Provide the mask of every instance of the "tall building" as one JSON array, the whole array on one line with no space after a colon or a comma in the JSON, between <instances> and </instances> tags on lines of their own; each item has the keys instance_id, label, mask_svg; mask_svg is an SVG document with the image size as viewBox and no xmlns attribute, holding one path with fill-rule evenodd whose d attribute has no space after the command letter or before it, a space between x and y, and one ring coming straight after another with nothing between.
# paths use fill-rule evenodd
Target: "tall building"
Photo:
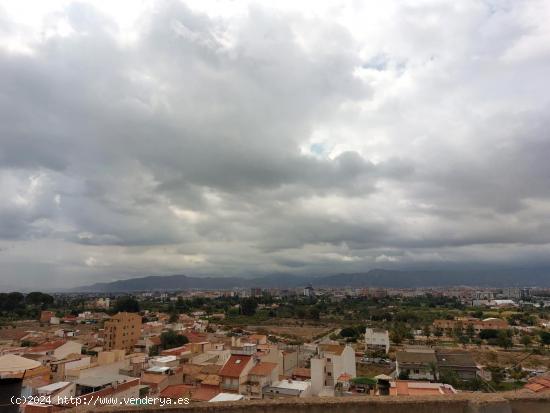
<instances>
[{"instance_id":1,"label":"tall building","mask_svg":"<svg viewBox=\"0 0 550 413\"><path fill-rule=\"evenodd\" d=\"M355 350L349 345L344 346L328 344L320 344L318 347L318 355L314 356L310 361L311 365L311 390L314 395L318 395L325 388L335 389L334 388L341 376L348 376L351 378L356 378L356 373Z\"/></svg>"},{"instance_id":2,"label":"tall building","mask_svg":"<svg viewBox=\"0 0 550 413\"><path fill-rule=\"evenodd\" d=\"M142 320L140 315L135 313L120 312L115 315L109 320L104 323L105 350L121 349L130 351L137 342L140 337L141 332Z\"/></svg>"}]
</instances>

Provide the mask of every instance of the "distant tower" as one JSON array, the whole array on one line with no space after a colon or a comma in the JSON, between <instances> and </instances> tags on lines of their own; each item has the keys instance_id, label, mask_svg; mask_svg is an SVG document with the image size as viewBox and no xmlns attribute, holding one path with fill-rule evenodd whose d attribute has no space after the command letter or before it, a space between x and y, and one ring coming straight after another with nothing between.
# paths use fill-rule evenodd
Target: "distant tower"
<instances>
[{"instance_id":1,"label":"distant tower","mask_svg":"<svg viewBox=\"0 0 550 413\"><path fill-rule=\"evenodd\" d=\"M311 284L309 284L304 288L303 293L303 295L306 297L312 297L315 295L314 290Z\"/></svg>"}]
</instances>

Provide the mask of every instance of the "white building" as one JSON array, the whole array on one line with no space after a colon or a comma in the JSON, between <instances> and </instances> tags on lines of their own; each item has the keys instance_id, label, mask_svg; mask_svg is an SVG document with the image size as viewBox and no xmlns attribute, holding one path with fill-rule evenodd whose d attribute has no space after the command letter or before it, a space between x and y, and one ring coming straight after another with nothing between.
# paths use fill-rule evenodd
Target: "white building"
<instances>
[{"instance_id":1,"label":"white building","mask_svg":"<svg viewBox=\"0 0 550 413\"><path fill-rule=\"evenodd\" d=\"M276 382L271 385L264 388L263 393L264 398L268 398L295 397L301 398L311 396L311 390L312 386L310 381L281 380L281 381Z\"/></svg>"},{"instance_id":2,"label":"white building","mask_svg":"<svg viewBox=\"0 0 550 413\"><path fill-rule=\"evenodd\" d=\"M389 353L390 343L389 334L388 330L379 329L373 328L366 328L365 335L365 351L373 351L383 349L387 355L388 351Z\"/></svg>"},{"instance_id":3,"label":"white building","mask_svg":"<svg viewBox=\"0 0 550 413\"><path fill-rule=\"evenodd\" d=\"M311 364L311 394L318 395L326 386L333 389L338 379L341 375L346 374L355 379L356 375L355 350L349 345L343 346L331 344L320 344L318 348L318 355L310 360Z\"/></svg>"}]
</instances>

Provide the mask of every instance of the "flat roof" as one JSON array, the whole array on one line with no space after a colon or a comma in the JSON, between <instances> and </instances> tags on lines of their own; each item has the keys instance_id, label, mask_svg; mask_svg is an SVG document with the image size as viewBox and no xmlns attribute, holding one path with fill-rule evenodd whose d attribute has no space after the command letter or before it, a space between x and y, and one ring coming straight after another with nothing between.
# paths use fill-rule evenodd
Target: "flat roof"
<instances>
[{"instance_id":1,"label":"flat roof","mask_svg":"<svg viewBox=\"0 0 550 413\"><path fill-rule=\"evenodd\" d=\"M308 389L311 385L311 381L300 381L294 380L290 381L285 379L278 382L276 382L270 387L275 387L294 390L304 391Z\"/></svg>"},{"instance_id":2,"label":"flat roof","mask_svg":"<svg viewBox=\"0 0 550 413\"><path fill-rule=\"evenodd\" d=\"M116 374L112 374L114 375L97 376L83 377L76 380L75 383L81 386L90 387L94 388L104 386L115 382L119 383L136 379L133 377L122 375Z\"/></svg>"},{"instance_id":3,"label":"flat roof","mask_svg":"<svg viewBox=\"0 0 550 413\"><path fill-rule=\"evenodd\" d=\"M49 393L54 392L65 387L70 384L72 383L70 382L65 382L61 381L63 382L58 382L52 383L48 385L37 388L37 391L41 393Z\"/></svg>"},{"instance_id":4,"label":"flat roof","mask_svg":"<svg viewBox=\"0 0 550 413\"><path fill-rule=\"evenodd\" d=\"M177 357L173 355L167 355L169 356L164 356L156 357L152 360L153 362L166 363L173 362L177 360Z\"/></svg>"},{"instance_id":5,"label":"flat roof","mask_svg":"<svg viewBox=\"0 0 550 413\"><path fill-rule=\"evenodd\" d=\"M211 399L210 398L209 402L217 402L232 401L236 401L241 400L245 397L242 395L230 393L220 393Z\"/></svg>"},{"instance_id":6,"label":"flat roof","mask_svg":"<svg viewBox=\"0 0 550 413\"><path fill-rule=\"evenodd\" d=\"M146 372L159 373L163 373L171 369L169 368L171 367L161 366L154 366L147 369Z\"/></svg>"}]
</instances>

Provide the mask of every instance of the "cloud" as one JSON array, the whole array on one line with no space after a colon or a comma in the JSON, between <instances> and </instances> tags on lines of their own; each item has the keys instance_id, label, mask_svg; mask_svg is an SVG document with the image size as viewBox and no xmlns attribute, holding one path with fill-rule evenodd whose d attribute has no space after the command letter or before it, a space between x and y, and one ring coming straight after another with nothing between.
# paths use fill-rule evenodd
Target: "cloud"
<instances>
[{"instance_id":1,"label":"cloud","mask_svg":"<svg viewBox=\"0 0 550 413\"><path fill-rule=\"evenodd\" d=\"M546 154L550 151L547 98L550 33L545 25L550 9L545 2L418 2L301 4L242 2L239 7L211 6L209 2L155 1L141 9L133 3L114 5L77 1L58 6L43 5L40 13L12 6L0 10L0 80L0 250L0 267L6 275L6 285L28 285L51 276L60 285L76 285L134 275L179 273L230 275L280 272L323 273L367 270L376 266L438 265L453 266L466 262L499 265L546 264L549 247L550 175Z\"/></svg>"}]
</instances>

